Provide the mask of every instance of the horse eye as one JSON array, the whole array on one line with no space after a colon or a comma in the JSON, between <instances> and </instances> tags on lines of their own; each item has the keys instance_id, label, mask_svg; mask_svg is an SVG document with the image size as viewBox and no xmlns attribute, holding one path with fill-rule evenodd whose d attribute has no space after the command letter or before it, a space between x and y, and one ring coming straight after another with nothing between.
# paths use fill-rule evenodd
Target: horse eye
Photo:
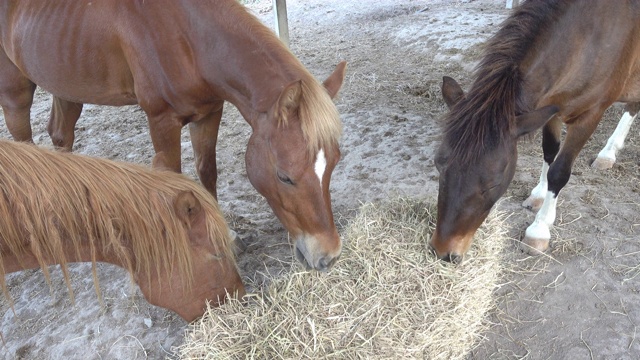
<instances>
[{"instance_id":1,"label":"horse eye","mask_svg":"<svg viewBox=\"0 0 640 360\"><path fill-rule=\"evenodd\" d=\"M289 185L294 185L294 183L288 176L283 174L278 171L277 174L278 179L283 183Z\"/></svg>"}]
</instances>

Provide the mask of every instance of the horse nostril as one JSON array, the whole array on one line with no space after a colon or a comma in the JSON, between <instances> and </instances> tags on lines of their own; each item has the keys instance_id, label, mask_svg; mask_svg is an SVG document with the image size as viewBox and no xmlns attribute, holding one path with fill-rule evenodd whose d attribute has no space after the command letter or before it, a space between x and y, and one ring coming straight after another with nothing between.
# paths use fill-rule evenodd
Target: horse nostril
<instances>
[{"instance_id":1,"label":"horse nostril","mask_svg":"<svg viewBox=\"0 0 640 360\"><path fill-rule=\"evenodd\" d=\"M462 256L454 254L447 254L440 259L447 262L449 262L456 265L461 263L463 258L462 257Z\"/></svg>"},{"instance_id":2,"label":"horse nostril","mask_svg":"<svg viewBox=\"0 0 640 360\"><path fill-rule=\"evenodd\" d=\"M435 248L431 243L427 243L427 251L431 254L437 257L437 258L446 262L449 262L456 265L461 263L463 259L464 258L460 255L448 253L442 256L439 256L438 253Z\"/></svg>"},{"instance_id":3,"label":"horse nostril","mask_svg":"<svg viewBox=\"0 0 640 360\"><path fill-rule=\"evenodd\" d=\"M324 257L320 259L318 265L318 269L316 270L323 271L327 271L329 267L329 262L326 257Z\"/></svg>"},{"instance_id":4,"label":"horse nostril","mask_svg":"<svg viewBox=\"0 0 640 360\"><path fill-rule=\"evenodd\" d=\"M330 258L331 257L324 257L319 260L317 270L320 271L328 271L337 261L339 257L340 256L338 256Z\"/></svg>"}]
</instances>

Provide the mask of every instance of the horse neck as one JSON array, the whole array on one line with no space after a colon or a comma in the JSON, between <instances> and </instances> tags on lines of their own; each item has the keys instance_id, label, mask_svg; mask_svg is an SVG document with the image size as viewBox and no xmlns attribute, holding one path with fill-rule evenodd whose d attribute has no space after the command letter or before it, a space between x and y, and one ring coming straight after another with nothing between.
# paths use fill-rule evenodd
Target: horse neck
<instances>
[{"instance_id":1,"label":"horse neck","mask_svg":"<svg viewBox=\"0 0 640 360\"><path fill-rule=\"evenodd\" d=\"M200 43L210 45L200 55L200 70L208 84L222 98L234 104L249 122L257 118L258 114L267 112L276 101L285 86L297 80L304 79L311 76L272 31L265 26L234 0L220 1L214 11L209 11L204 17L215 17L214 21L208 20L203 22L203 39L192 39Z\"/></svg>"},{"instance_id":2,"label":"horse neck","mask_svg":"<svg viewBox=\"0 0 640 360\"><path fill-rule=\"evenodd\" d=\"M283 89L291 83L303 77L286 68L287 63L269 57L265 54L259 56L267 59L267 63L257 67L250 53L237 56L239 60L229 65L234 68L228 70L230 74L239 74L235 79L226 78L217 82L216 87L224 92L226 100L235 105L249 123L258 118L259 114L268 112L278 99ZM244 69L252 69L247 71Z\"/></svg>"}]
</instances>

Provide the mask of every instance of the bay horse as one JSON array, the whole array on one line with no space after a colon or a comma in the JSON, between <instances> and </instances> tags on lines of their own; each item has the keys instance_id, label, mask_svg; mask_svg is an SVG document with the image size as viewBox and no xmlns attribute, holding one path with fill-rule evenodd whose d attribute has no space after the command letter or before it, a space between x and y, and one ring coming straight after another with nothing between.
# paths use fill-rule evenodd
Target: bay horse
<instances>
[{"instance_id":1,"label":"bay horse","mask_svg":"<svg viewBox=\"0 0 640 360\"><path fill-rule=\"evenodd\" d=\"M53 104L47 130L55 146L71 151L74 140L74 129L84 103L116 106L138 104L146 114L155 154L152 165L181 172L181 128L188 124L196 160L196 170L203 185L217 198L216 145L225 100L235 105L252 128L245 158L248 179L266 199L276 215L294 239L296 257L309 268L328 270L341 254L341 243L333 218L329 189L330 176L340 157L338 142L342 131L341 120L332 99L341 87L345 74L346 63L341 62L323 84L317 81L272 32L235 0L137 0L65 1L7 0L0 3L0 99L8 129L16 141L32 141L30 109L36 84L53 95Z\"/></svg>"},{"instance_id":2,"label":"bay horse","mask_svg":"<svg viewBox=\"0 0 640 360\"><path fill-rule=\"evenodd\" d=\"M149 303L172 310L189 322L204 314L208 300L213 306L222 305L228 294L242 297L245 292L230 246L231 241L226 223L213 196L198 184L182 175L174 172L147 169L141 166L38 148L34 145L5 140L0 142L0 283L6 297L10 299L4 278L7 273L40 267L49 282L48 265L60 264L72 298L67 266L68 262L92 262L94 283L99 297L100 293L95 263L102 262L114 264L127 270Z\"/></svg>"},{"instance_id":3,"label":"bay horse","mask_svg":"<svg viewBox=\"0 0 640 360\"><path fill-rule=\"evenodd\" d=\"M440 173L439 184L437 225L429 244L439 258L454 262L461 261L471 242L474 234L498 199L504 194L515 173L518 139L541 128L544 159L542 174L543 185L535 190L523 205L540 208L533 222L527 229L523 239L524 247L531 253L543 252L548 248L550 237L549 228L555 220L557 196L569 179L574 160L596 128L605 110L614 102L633 103L640 101L640 7L640 1L571 0L528 0L511 14L485 46L484 54L474 74L475 80L466 94L453 78L445 77L442 86L443 97L450 109L445 118L447 122L435 162ZM566 127L566 135L562 147L560 142L563 123Z\"/></svg>"}]
</instances>

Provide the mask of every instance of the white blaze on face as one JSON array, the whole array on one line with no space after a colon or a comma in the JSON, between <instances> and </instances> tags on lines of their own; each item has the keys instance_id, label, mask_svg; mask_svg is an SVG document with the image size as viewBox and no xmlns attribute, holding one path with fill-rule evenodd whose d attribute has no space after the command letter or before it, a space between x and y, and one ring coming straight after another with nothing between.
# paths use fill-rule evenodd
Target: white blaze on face
<instances>
[{"instance_id":1,"label":"white blaze on face","mask_svg":"<svg viewBox=\"0 0 640 360\"><path fill-rule=\"evenodd\" d=\"M321 184L326 167L326 160L323 149L320 149L320 150L317 155L315 164L314 169L319 179Z\"/></svg>"}]
</instances>

